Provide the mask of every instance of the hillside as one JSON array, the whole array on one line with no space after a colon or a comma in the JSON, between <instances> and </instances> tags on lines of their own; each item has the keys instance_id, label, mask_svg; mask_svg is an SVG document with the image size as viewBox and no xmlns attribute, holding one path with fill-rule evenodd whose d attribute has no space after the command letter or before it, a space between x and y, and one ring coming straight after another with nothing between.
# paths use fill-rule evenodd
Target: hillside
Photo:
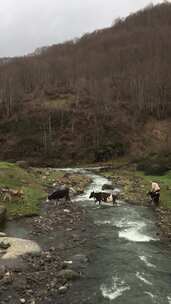
<instances>
[{"instance_id":1,"label":"hillside","mask_svg":"<svg viewBox=\"0 0 171 304\"><path fill-rule=\"evenodd\" d=\"M171 139L169 135L171 130L171 56L171 3L166 3L155 6L151 6L130 16L123 20L118 19L112 27L85 35L80 39L42 49L29 56L19 58L15 58L0 65L0 141L1 145L0 159L11 160L27 159L31 164L58 165L70 164L80 162L107 160L115 156L130 155L137 158L152 153L168 153L171 149Z\"/></svg>"}]
</instances>

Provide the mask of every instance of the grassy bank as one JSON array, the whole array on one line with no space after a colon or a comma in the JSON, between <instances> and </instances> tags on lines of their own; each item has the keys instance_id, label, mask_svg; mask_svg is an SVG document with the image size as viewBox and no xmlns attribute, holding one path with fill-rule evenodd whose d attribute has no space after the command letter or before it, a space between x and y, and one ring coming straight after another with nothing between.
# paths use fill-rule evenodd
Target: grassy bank
<instances>
[{"instance_id":1,"label":"grassy bank","mask_svg":"<svg viewBox=\"0 0 171 304\"><path fill-rule=\"evenodd\" d=\"M0 189L7 189L6 193L2 194L1 195L0 201L7 209L8 216L21 216L25 215L38 214L40 209L40 203L42 199L46 197L46 193L40 181L33 172L30 172L26 170L21 168L15 164L4 162L0 162ZM11 192L19 194L11 195Z\"/></svg>"},{"instance_id":2,"label":"grassy bank","mask_svg":"<svg viewBox=\"0 0 171 304\"><path fill-rule=\"evenodd\" d=\"M71 174L60 171L54 169L42 168L37 169L33 168L24 169L15 164L13 164L6 162L0 162L0 188L1 192L0 197L0 204L5 206L7 209L7 213L8 217L27 216L36 215L40 213L41 207L41 203L47 196L49 188L52 188L58 185L66 185L70 187L74 188L75 192L81 193L91 180L85 177L78 174Z\"/></svg>"},{"instance_id":3,"label":"grassy bank","mask_svg":"<svg viewBox=\"0 0 171 304\"><path fill-rule=\"evenodd\" d=\"M130 159L122 158L117 160L113 160L109 165L111 165L113 169L109 169L103 172L103 175L111 179L114 185L118 186L122 188L122 198L127 201L134 203L141 204L148 204L148 198L146 194L151 188L151 181L155 181L159 183L161 187L161 206L171 208L171 171L167 171L164 175L147 175L142 171L137 170L136 164L130 163Z\"/></svg>"},{"instance_id":4,"label":"grassy bank","mask_svg":"<svg viewBox=\"0 0 171 304\"><path fill-rule=\"evenodd\" d=\"M138 176L140 176L143 180L145 184L152 182L150 181L155 181L159 183L161 187L161 205L164 207L171 208L171 171L166 172L164 175L145 175L144 172L140 171L137 171Z\"/></svg>"}]
</instances>

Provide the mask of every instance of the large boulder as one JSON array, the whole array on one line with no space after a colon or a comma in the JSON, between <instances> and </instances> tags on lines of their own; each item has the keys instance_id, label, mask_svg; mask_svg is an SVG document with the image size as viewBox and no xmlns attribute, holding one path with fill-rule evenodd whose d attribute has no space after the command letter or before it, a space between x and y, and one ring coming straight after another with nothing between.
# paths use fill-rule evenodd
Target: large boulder
<instances>
[{"instance_id":1,"label":"large boulder","mask_svg":"<svg viewBox=\"0 0 171 304\"><path fill-rule=\"evenodd\" d=\"M4 206L0 206L0 224L4 222L6 219L6 208Z\"/></svg>"},{"instance_id":2,"label":"large boulder","mask_svg":"<svg viewBox=\"0 0 171 304\"><path fill-rule=\"evenodd\" d=\"M105 184L102 186L102 190L113 190L114 189L114 185L110 184Z\"/></svg>"}]
</instances>

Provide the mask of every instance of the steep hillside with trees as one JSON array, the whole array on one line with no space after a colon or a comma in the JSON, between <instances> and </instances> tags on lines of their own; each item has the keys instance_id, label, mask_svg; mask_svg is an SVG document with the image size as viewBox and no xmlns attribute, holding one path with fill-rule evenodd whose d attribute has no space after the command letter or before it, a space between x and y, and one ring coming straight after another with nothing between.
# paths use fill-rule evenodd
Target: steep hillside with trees
<instances>
[{"instance_id":1,"label":"steep hillside with trees","mask_svg":"<svg viewBox=\"0 0 171 304\"><path fill-rule=\"evenodd\" d=\"M150 6L124 19L117 19L110 28L96 31L90 34L86 34L80 39L49 47L45 47L26 57L1 60L0 65L0 138L1 147L0 158L10 160L27 159L33 163L56 164L54 165L83 161L97 161L109 159L110 157L127 154L139 156L153 152L168 153L171 149L171 139L169 135L171 130L170 116L171 112L171 3L166 3L155 6Z\"/></svg>"}]
</instances>

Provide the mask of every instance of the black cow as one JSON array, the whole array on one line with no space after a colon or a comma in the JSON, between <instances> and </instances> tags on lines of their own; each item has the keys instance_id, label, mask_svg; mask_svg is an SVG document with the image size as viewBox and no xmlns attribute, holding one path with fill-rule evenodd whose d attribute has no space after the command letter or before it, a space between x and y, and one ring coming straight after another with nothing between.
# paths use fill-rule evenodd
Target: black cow
<instances>
[{"instance_id":1,"label":"black cow","mask_svg":"<svg viewBox=\"0 0 171 304\"><path fill-rule=\"evenodd\" d=\"M63 198L67 199L66 200L66 201L70 201L69 190L69 188L67 187L60 187L58 188L57 188L54 192L49 195L48 196L48 200L57 200Z\"/></svg>"},{"instance_id":2,"label":"black cow","mask_svg":"<svg viewBox=\"0 0 171 304\"><path fill-rule=\"evenodd\" d=\"M153 202L156 207L159 206L160 198L160 192L159 191L153 192L154 191L150 191L146 194L149 195L151 198L152 204Z\"/></svg>"},{"instance_id":3,"label":"black cow","mask_svg":"<svg viewBox=\"0 0 171 304\"><path fill-rule=\"evenodd\" d=\"M106 192L93 192L95 191L91 192L89 198L94 198L95 200L95 202L99 202L99 206L101 203L101 201L107 202L107 200L110 196L111 194ZM113 205L114 205L116 200L118 196L118 194L112 194L112 197Z\"/></svg>"}]
</instances>

